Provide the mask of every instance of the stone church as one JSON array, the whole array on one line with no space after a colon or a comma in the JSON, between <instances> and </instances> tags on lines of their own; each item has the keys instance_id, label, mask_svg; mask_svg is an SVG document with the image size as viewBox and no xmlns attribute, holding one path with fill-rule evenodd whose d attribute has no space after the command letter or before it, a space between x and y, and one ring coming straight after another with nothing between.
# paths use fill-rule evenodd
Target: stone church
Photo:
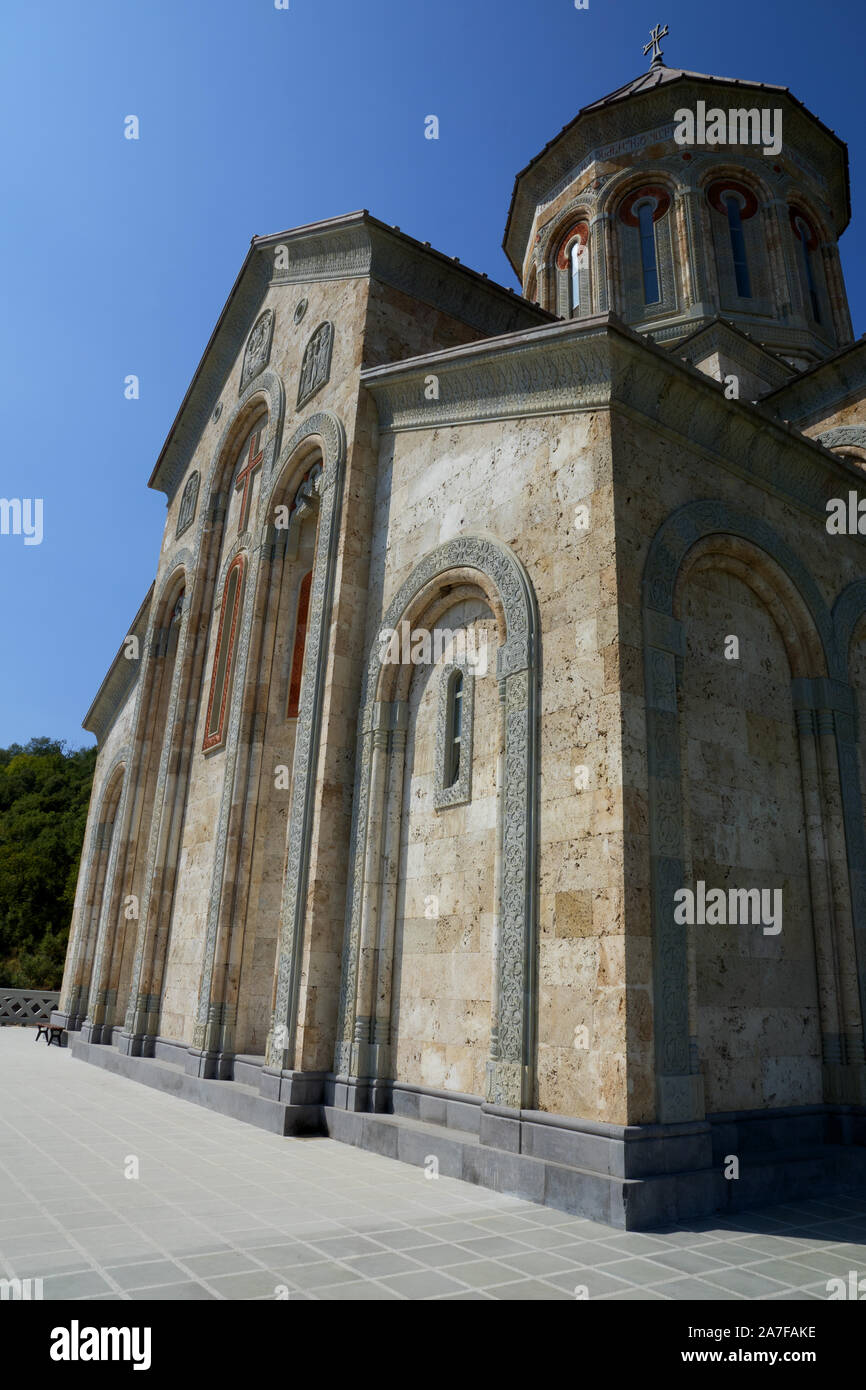
<instances>
[{"instance_id":1,"label":"stone church","mask_svg":"<svg viewBox=\"0 0 866 1390\"><path fill-rule=\"evenodd\" d=\"M77 1057L282 1134L323 1134L447 1174L632 1229L864 1181L866 1132L866 538L866 342L854 340L837 244L850 218L847 146L786 88L669 68L656 45L648 72L582 110L516 177L503 243L522 297L363 211L254 239L149 480L168 500L157 572L84 721L100 748L59 1009ZM682 112L728 116L727 142L681 143ZM778 154L753 139L764 111L783 124Z\"/></svg>"}]
</instances>

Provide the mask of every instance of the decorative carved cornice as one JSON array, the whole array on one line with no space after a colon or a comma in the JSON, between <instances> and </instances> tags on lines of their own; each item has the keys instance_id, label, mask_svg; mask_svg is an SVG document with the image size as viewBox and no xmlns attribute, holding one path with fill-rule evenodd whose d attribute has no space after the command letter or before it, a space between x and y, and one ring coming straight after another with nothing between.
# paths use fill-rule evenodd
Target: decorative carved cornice
<instances>
[{"instance_id":1,"label":"decorative carved cornice","mask_svg":"<svg viewBox=\"0 0 866 1390\"><path fill-rule=\"evenodd\" d=\"M577 412L617 406L680 436L727 470L791 500L826 519L826 501L862 479L862 473L759 405L726 399L721 385L630 329L613 316L604 316L470 345L362 373L362 382L375 397L382 432L426 429L498 419ZM432 377L438 378L438 399L426 400L425 387Z\"/></svg>"},{"instance_id":2,"label":"decorative carved cornice","mask_svg":"<svg viewBox=\"0 0 866 1390\"><path fill-rule=\"evenodd\" d=\"M442 425L530 415L561 413L600 407L610 402L612 369L607 317L549 327L441 352L392 366L367 370L360 378L376 399L381 431L434 428ZM439 398L426 398L434 390Z\"/></svg>"}]
</instances>

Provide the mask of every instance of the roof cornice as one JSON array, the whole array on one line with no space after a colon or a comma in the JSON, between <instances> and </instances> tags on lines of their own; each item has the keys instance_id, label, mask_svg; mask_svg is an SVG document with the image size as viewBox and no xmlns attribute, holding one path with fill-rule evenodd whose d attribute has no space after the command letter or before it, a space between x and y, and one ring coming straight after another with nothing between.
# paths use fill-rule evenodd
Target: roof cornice
<instances>
[{"instance_id":1,"label":"roof cornice","mask_svg":"<svg viewBox=\"0 0 866 1390\"><path fill-rule=\"evenodd\" d=\"M761 399L761 403L774 414L805 427L825 417L828 412L840 407L850 399L866 392L866 339L861 338L799 375L791 382L767 393Z\"/></svg>"},{"instance_id":2,"label":"roof cornice","mask_svg":"<svg viewBox=\"0 0 866 1390\"><path fill-rule=\"evenodd\" d=\"M758 404L725 398L723 385L633 331L612 314L585 320L562 323L464 346L363 372L361 379L377 403L380 431L393 433L609 408L627 412L645 427L648 423L681 437L721 467L826 519L826 500L862 479L862 473ZM426 387L432 375L438 379L438 397L430 400Z\"/></svg>"},{"instance_id":3,"label":"roof cornice","mask_svg":"<svg viewBox=\"0 0 866 1390\"><path fill-rule=\"evenodd\" d=\"M670 350L694 365L705 354L718 350L727 351L756 376L761 377L774 388L786 384L797 374L796 370L775 353L733 324L719 315L676 342Z\"/></svg>"}]
</instances>

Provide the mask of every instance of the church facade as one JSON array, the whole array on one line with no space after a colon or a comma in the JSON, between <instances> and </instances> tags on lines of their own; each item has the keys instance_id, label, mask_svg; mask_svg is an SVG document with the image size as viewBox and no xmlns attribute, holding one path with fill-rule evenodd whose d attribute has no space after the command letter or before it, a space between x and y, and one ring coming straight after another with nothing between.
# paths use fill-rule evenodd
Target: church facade
<instances>
[{"instance_id":1,"label":"church facade","mask_svg":"<svg viewBox=\"0 0 866 1390\"><path fill-rule=\"evenodd\" d=\"M846 146L785 89L673 70L656 54L648 72L580 113L516 179L503 247L525 290L520 297L363 212L254 240L150 478L169 506L155 579L85 719L99 752L59 1012L78 1057L284 1134L325 1134L469 1180L631 1228L863 1181L866 1134L866 542L856 523L866 490L866 345L854 340L837 244L850 216ZM774 111L785 132L777 154L749 142L682 144L683 110Z\"/></svg>"}]
</instances>

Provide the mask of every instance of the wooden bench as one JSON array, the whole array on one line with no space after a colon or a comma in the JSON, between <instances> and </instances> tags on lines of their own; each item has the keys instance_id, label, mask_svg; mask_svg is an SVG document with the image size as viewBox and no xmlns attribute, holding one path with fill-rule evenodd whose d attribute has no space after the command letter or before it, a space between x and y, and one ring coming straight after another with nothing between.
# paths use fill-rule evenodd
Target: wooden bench
<instances>
[{"instance_id":1,"label":"wooden bench","mask_svg":"<svg viewBox=\"0 0 866 1390\"><path fill-rule=\"evenodd\" d=\"M65 1029L60 1025L55 1025L49 1021L45 1022L39 1022L37 1026L36 1040L38 1041L40 1037L44 1035L48 1046L54 1043L62 1048L62 1036Z\"/></svg>"}]
</instances>

